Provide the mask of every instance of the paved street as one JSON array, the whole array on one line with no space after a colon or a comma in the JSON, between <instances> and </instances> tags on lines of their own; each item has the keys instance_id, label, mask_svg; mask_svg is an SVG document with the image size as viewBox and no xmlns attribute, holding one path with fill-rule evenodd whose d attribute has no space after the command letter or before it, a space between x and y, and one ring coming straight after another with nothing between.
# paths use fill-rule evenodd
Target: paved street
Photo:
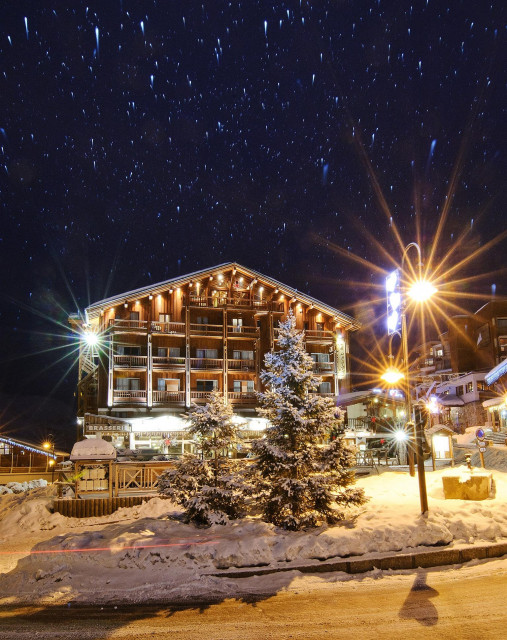
<instances>
[{"instance_id":1,"label":"paved street","mask_svg":"<svg viewBox=\"0 0 507 640\"><path fill-rule=\"evenodd\" d=\"M335 582L335 574L297 578L287 588L273 595L261 596L246 601L228 600L219 603L183 606L76 607L38 608L2 608L0 622L0 640L56 639L77 640L100 640L111 638L134 640L173 638L217 640L283 640L291 638L310 640L351 637L388 639L403 638L427 638L480 640L506 638L507 616L505 612L505 587L507 583L507 561L497 560L475 566L458 569L419 570L404 574L369 576L357 576L345 582Z\"/></svg>"}]
</instances>

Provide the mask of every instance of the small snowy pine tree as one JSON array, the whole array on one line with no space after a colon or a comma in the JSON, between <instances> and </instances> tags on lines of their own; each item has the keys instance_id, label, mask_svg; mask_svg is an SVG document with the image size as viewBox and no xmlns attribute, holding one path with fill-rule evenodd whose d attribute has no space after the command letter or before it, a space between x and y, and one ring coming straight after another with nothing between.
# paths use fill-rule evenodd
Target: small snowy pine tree
<instances>
[{"instance_id":1,"label":"small snowy pine tree","mask_svg":"<svg viewBox=\"0 0 507 640\"><path fill-rule=\"evenodd\" d=\"M177 503L184 507L186 521L206 526L213 524L225 524L229 518L238 518L244 511L244 493L240 475L236 475L237 464L228 457L228 452L237 439L238 427L233 420L234 415L231 406L225 404L221 392L215 391L211 393L209 402L202 406L195 406L190 416L191 424L187 431L194 438L198 454L186 454L177 464L176 468L163 473L158 480L159 492L170 497Z\"/></svg>"},{"instance_id":2,"label":"small snowy pine tree","mask_svg":"<svg viewBox=\"0 0 507 640\"><path fill-rule=\"evenodd\" d=\"M253 449L257 456L256 467L258 482L257 489L265 520L288 530L297 530L318 525L323 522L335 523L344 517L342 507L362 504L366 501L362 489L352 488L355 478L351 468L355 462L355 456L340 437L328 444L323 444L336 421L334 401L311 393L321 381L313 372L313 360L304 348L304 333L296 329L294 316L291 312L286 321L280 323L278 344L280 351L266 354L265 368L260 374L267 391L258 394L261 408L257 411L269 420L271 426L267 428L265 438L253 442Z\"/></svg>"}]
</instances>

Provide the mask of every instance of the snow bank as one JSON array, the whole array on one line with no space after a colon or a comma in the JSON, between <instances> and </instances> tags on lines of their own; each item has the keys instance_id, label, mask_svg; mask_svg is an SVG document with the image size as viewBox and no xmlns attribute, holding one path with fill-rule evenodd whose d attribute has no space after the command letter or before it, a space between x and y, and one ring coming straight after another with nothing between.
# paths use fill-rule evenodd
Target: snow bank
<instances>
[{"instance_id":1,"label":"snow bank","mask_svg":"<svg viewBox=\"0 0 507 640\"><path fill-rule=\"evenodd\" d=\"M120 510L104 518L70 519L49 512L52 497L48 487L30 493L0 497L0 544L13 555L0 555L0 603L13 602L11 594L17 594L15 601L41 599L49 602L94 602L123 601L134 602L233 595L237 595L238 583L211 575L223 569L263 566L290 566L327 559L366 554L405 551L422 547L507 539L507 472L493 472L496 496L481 502L443 499L442 476L447 470L426 473L430 514L421 517L419 504L418 479L401 472L389 472L360 479L357 484L363 487L371 501L349 514L349 519L340 525L299 532L284 532L253 517L206 529L197 529L178 520L179 509L168 501L156 498L139 506ZM457 472L467 474L468 468L462 467Z\"/></svg>"},{"instance_id":2,"label":"snow bank","mask_svg":"<svg viewBox=\"0 0 507 640\"><path fill-rule=\"evenodd\" d=\"M487 447L484 453L485 468L488 470L507 472L507 447L495 445ZM454 458L457 464L463 464L465 461L465 457L467 454L471 454L471 464L473 468L480 468L481 463L479 451L475 449L454 449Z\"/></svg>"},{"instance_id":3,"label":"snow bank","mask_svg":"<svg viewBox=\"0 0 507 640\"><path fill-rule=\"evenodd\" d=\"M21 483L17 482L10 482L5 485L0 485L0 495L9 494L15 493L16 494L24 492L33 489L47 486L48 482L44 479L39 479Z\"/></svg>"}]
</instances>

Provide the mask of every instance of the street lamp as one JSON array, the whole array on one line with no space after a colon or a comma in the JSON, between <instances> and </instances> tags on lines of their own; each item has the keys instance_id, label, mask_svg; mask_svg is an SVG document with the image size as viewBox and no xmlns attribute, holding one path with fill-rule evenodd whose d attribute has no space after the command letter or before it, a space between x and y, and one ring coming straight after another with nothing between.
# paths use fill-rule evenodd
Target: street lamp
<instances>
[{"instance_id":1,"label":"street lamp","mask_svg":"<svg viewBox=\"0 0 507 640\"><path fill-rule=\"evenodd\" d=\"M417 243L413 242L407 245L402 253L401 269L393 272L386 278L387 310L387 326L390 339L389 354L392 358L391 351L392 336L397 333L401 339L403 365L404 371L396 376L392 367L382 375L382 379L391 384L395 383L404 378L406 393L406 408L409 428L416 443L416 449L421 509L422 513L428 512L428 507L422 441L424 436L421 421L412 421L412 405L410 389L410 376L408 356L408 342L406 312L406 298L407 294L414 302L425 302L436 292L436 288L422 276L422 260L420 247ZM406 256L411 248L416 248L418 256L418 278L407 287L405 278L401 280L405 273L404 268ZM409 456L410 476L415 475L413 464L413 452L409 448Z\"/></svg>"},{"instance_id":2,"label":"street lamp","mask_svg":"<svg viewBox=\"0 0 507 640\"><path fill-rule=\"evenodd\" d=\"M393 367L390 367L382 374L381 379L390 384L395 384L403 379L406 376L402 372L397 369Z\"/></svg>"},{"instance_id":3,"label":"street lamp","mask_svg":"<svg viewBox=\"0 0 507 640\"><path fill-rule=\"evenodd\" d=\"M46 460L46 473L48 470L48 465L51 466L51 472L52 476L51 481L53 484L54 480L55 459L54 455L55 451L55 444L54 439L52 435L50 435L47 440L43 443L43 447L48 453ZM51 460L49 457L51 451Z\"/></svg>"}]
</instances>

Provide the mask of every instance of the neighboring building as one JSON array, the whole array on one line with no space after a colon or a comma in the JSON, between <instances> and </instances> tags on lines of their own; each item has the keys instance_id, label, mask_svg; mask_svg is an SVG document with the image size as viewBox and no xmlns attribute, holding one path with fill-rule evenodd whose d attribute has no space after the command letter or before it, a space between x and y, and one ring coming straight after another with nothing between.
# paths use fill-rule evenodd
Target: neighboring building
<instances>
[{"instance_id":1,"label":"neighboring building","mask_svg":"<svg viewBox=\"0 0 507 640\"><path fill-rule=\"evenodd\" d=\"M483 425L488 421L487 408L496 402L493 397L499 394L491 387L493 380L490 370L501 368L501 363L507 356L507 302L493 300L481 307L475 314L454 316L448 320L448 331L442 334L437 341L428 342L419 349L419 357L416 363L418 382L415 394L420 398L433 398L433 410L439 414L439 421L450 422L459 430L470 426Z\"/></svg>"},{"instance_id":2,"label":"neighboring building","mask_svg":"<svg viewBox=\"0 0 507 640\"><path fill-rule=\"evenodd\" d=\"M486 383L494 390L495 396L489 400L485 401L483 405L487 412L487 425L495 431L507 433L507 356L488 372L485 378Z\"/></svg>"},{"instance_id":3,"label":"neighboring building","mask_svg":"<svg viewBox=\"0 0 507 640\"><path fill-rule=\"evenodd\" d=\"M4 436L0 436L0 470L2 471L8 468L17 470L21 469L29 471L33 469L38 470L43 469L47 470L52 468L57 463L62 461L70 454L53 449L52 442L50 447L46 447L30 442L11 437Z\"/></svg>"},{"instance_id":4,"label":"neighboring building","mask_svg":"<svg viewBox=\"0 0 507 640\"><path fill-rule=\"evenodd\" d=\"M100 435L120 446L155 449L165 453L181 452L185 447L186 413L193 403L205 403L213 389L219 389L252 434L264 429L264 421L256 417L256 392L261 390L259 375L263 366L265 353L277 348L278 323L292 308L298 328L305 331L306 346L315 363L315 372L323 377L318 393L334 398L349 390L349 332L359 329L359 324L346 314L269 277L235 263L226 263L98 301L85 309L84 317L72 316L69 322L81 335L78 395L78 417L86 437Z\"/></svg>"},{"instance_id":5,"label":"neighboring building","mask_svg":"<svg viewBox=\"0 0 507 640\"><path fill-rule=\"evenodd\" d=\"M407 421L406 412L406 402L404 394L398 389L385 389L375 388L370 390L358 391L341 394L337 400L340 411L341 425L345 438L359 449L363 447L369 447L370 443L383 439L391 443L396 438L396 432L404 428Z\"/></svg>"}]
</instances>

